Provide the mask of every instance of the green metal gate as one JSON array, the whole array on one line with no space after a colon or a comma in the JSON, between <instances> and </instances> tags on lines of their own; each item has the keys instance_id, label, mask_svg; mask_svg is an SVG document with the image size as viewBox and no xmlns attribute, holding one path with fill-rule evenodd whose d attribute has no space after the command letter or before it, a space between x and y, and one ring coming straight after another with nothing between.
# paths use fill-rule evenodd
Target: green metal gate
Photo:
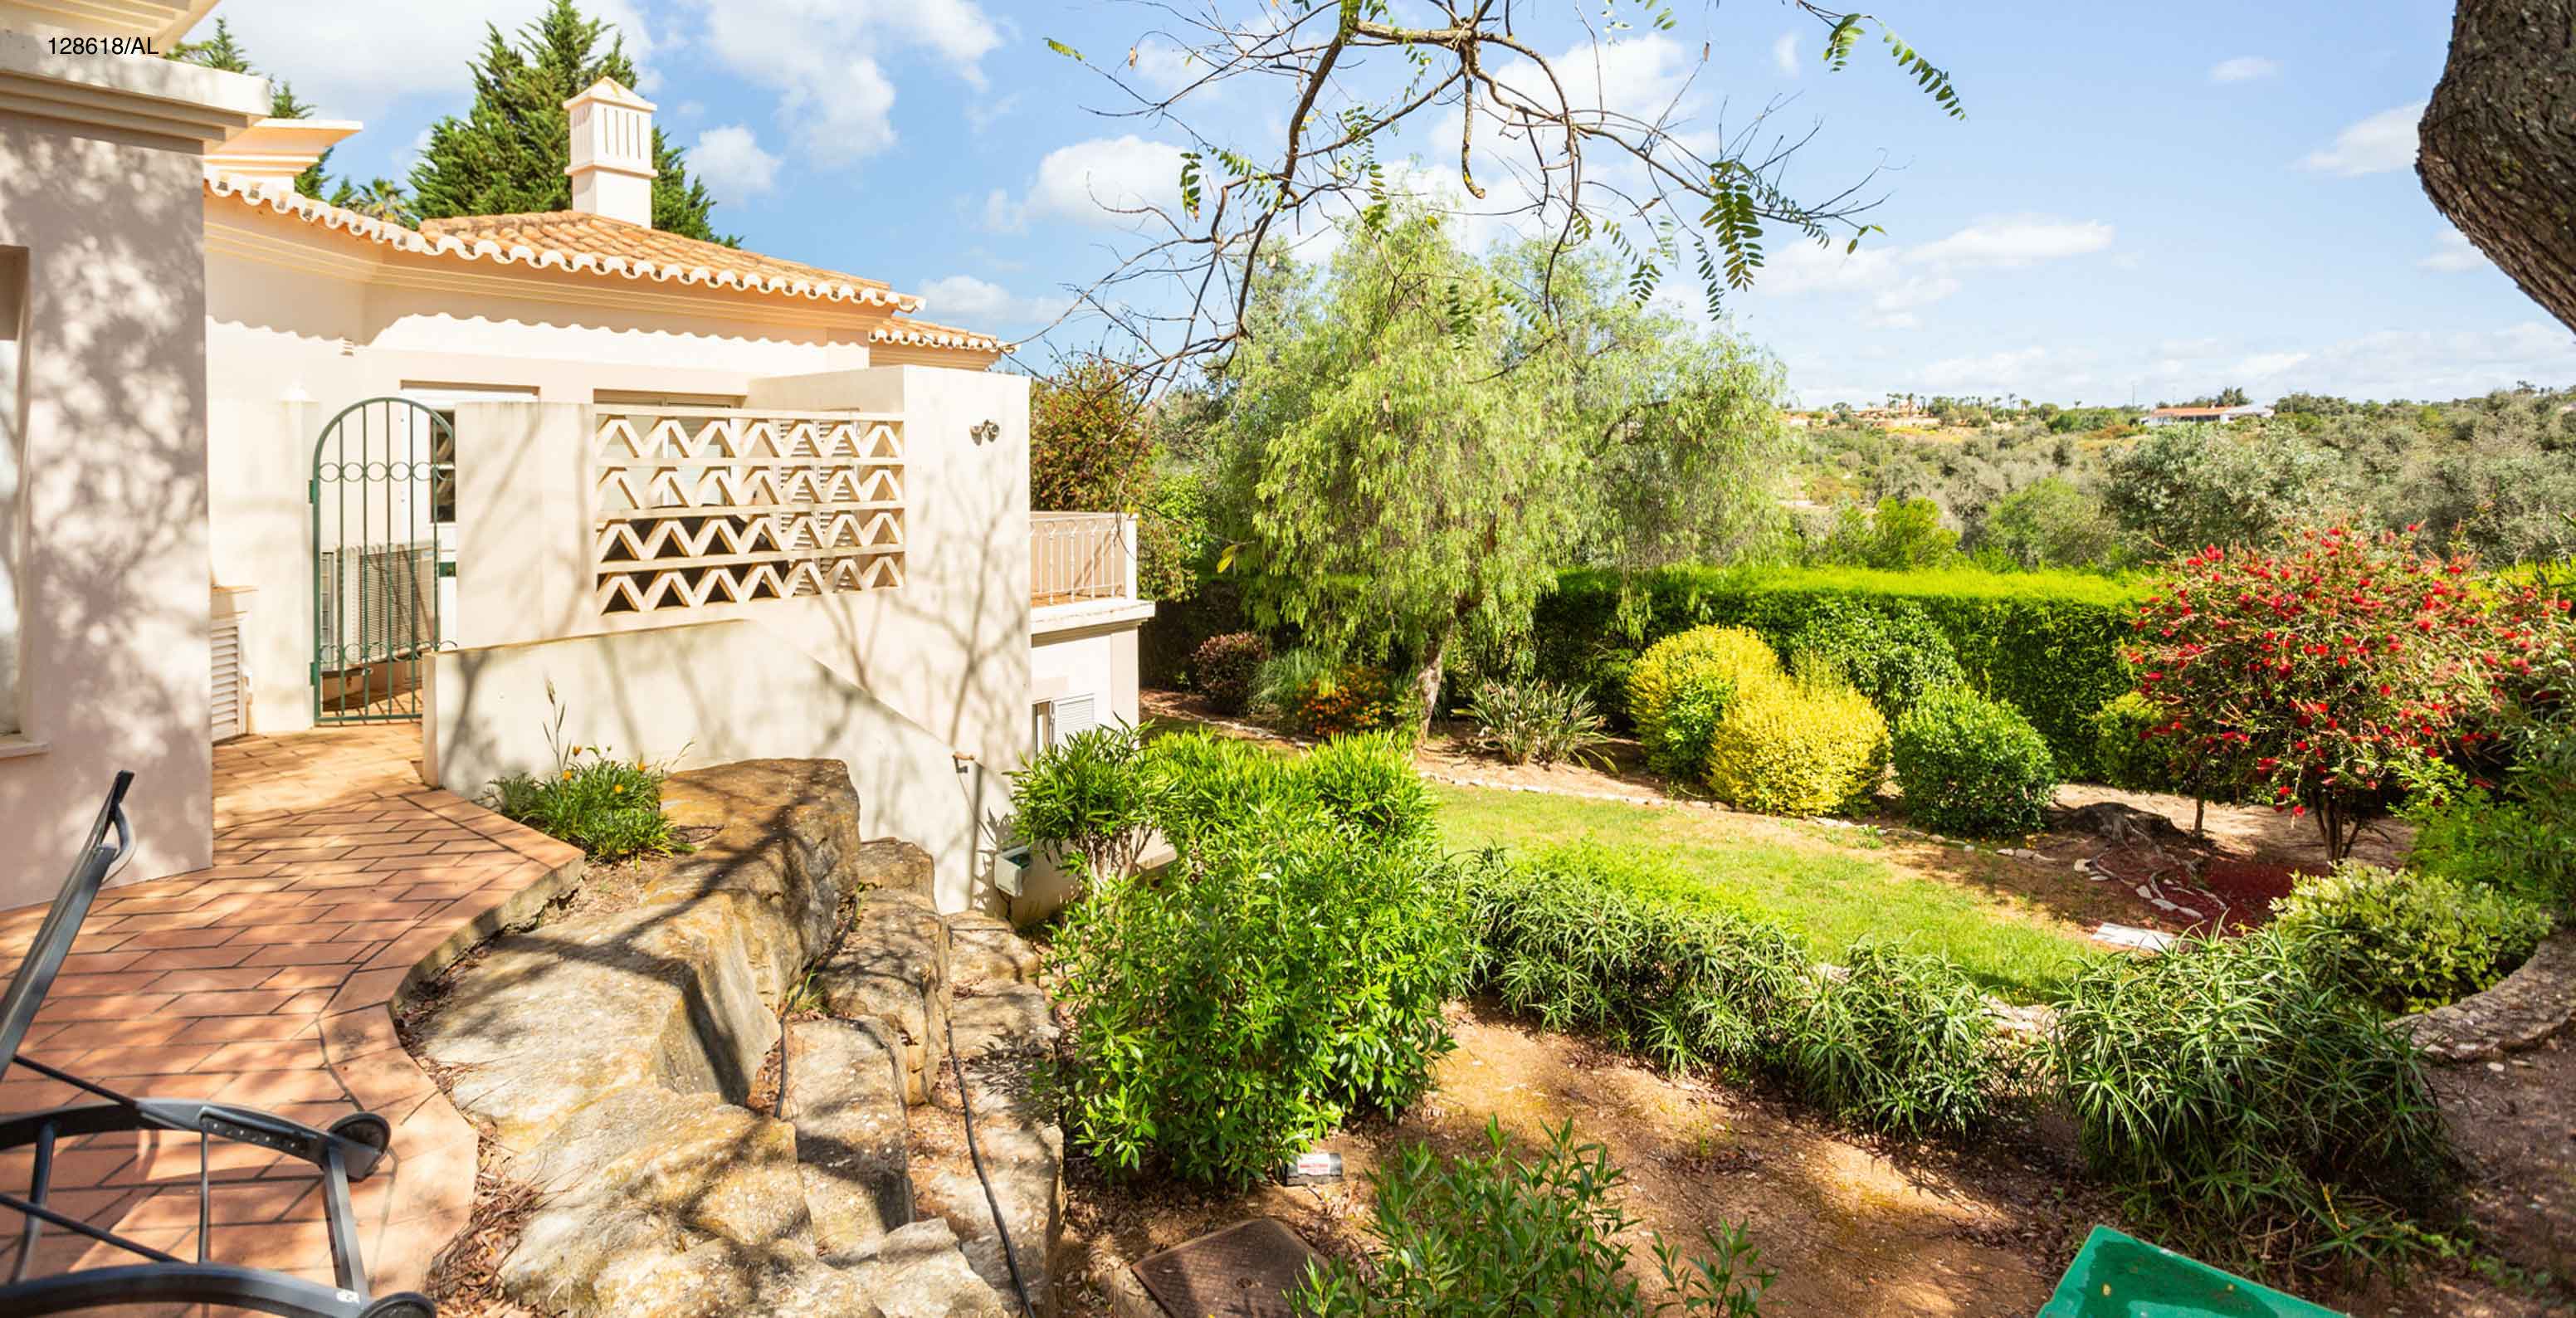
<instances>
[{"instance_id":1,"label":"green metal gate","mask_svg":"<svg viewBox=\"0 0 2576 1318\"><path fill-rule=\"evenodd\" d=\"M315 446L309 493L312 511L314 646L311 671L315 722L325 724L418 720L430 653L449 638L453 602L441 600L454 576L455 445L450 418L416 400L381 396L346 407L323 427Z\"/></svg>"}]
</instances>

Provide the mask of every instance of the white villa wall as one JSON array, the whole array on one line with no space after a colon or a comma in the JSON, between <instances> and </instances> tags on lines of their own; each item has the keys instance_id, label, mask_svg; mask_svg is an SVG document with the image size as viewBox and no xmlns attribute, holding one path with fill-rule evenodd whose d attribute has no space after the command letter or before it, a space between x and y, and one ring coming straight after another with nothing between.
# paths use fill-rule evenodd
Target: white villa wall
<instances>
[{"instance_id":1,"label":"white villa wall","mask_svg":"<svg viewBox=\"0 0 2576 1318\"><path fill-rule=\"evenodd\" d=\"M1032 647L1030 699L1032 703L1067 696L1094 695L1101 723L1120 721L1134 726L1139 720L1138 623L1129 619L1101 629L1078 629L1036 636Z\"/></svg>"},{"instance_id":2,"label":"white villa wall","mask_svg":"<svg viewBox=\"0 0 2576 1318\"><path fill-rule=\"evenodd\" d=\"M0 243L29 251L29 333L23 347L23 484L13 527L20 566L22 734L0 740L0 907L50 898L116 769L136 771L129 811L139 838L128 881L201 867L211 863L211 753L209 748L208 531L203 269L197 255L200 162L183 145L0 115Z\"/></svg>"},{"instance_id":3,"label":"white villa wall","mask_svg":"<svg viewBox=\"0 0 2576 1318\"><path fill-rule=\"evenodd\" d=\"M295 732L312 724L313 561L307 487L318 431L342 406L403 391L406 382L533 390L541 401L585 405L601 390L740 396L761 376L866 367L868 321L727 290L675 294L649 284L598 306L597 276L553 275L562 296L547 297L548 279L454 272L454 263L399 254L384 258L336 255L350 240L295 220L216 198L205 264L211 413L207 438L213 476L212 557L216 580L258 590L244 641L259 732ZM470 473L477 459L461 450L461 474Z\"/></svg>"},{"instance_id":4,"label":"white villa wall","mask_svg":"<svg viewBox=\"0 0 2576 1318\"><path fill-rule=\"evenodd\" d=\"M550 763L548 685L570 706L562 732L574 742L662 760L682 769L756 758L827 758L847 762L868 836L900 836L922 846L934 859L937 901L944 912L992 904L977 829L983 813L1007 809L1008 781L974 762L955 759L947 744L755 622L730 621L527 644L482 647L441 654L434 663L425 736L429 760L449 786L464 792L511 771L545 772Z\"/></svg>"},{"instance_id":5,"label":"white villa wall","mask_svg":"<svg viewBox=\"0 0 2576 1318\"><path fill-rule=\"evenodd\" d=\"M931 745L972 758L993 786L982 808L1007 808L1002 776L1025 760L1031 659L1027 551L1027 381L1021 377L946 369L890 367L751 382L749 409L854 410L903 416L906 573L901 587L637 614L601 615L593 596L591 409L556 403L466 403L457 407L458 509L457 653L439 659L429 695L435 780L470 796L501 772L548 768L537 712L528 709L534 652L581 655L580 685L558 679L572 739L659 759L725 745L755 756L797 755L827 744L865 773L873 721L848 714L853 733L834 731L850 701L807 696L812 680L781 678L809 662L917 730ZM982 882L972 846L943 843L938 856L942 897L962 901ZM868 833L908 837L927 845L954 832L953 821L938 814L866 818ZM764 745L739 739L728 723L753 716L741 701L767 702L800 731ZM768 643L759 666L741 666L741 632L697 624L749 623ZM606 635L655 637L570 652L548 642ZM657 671L617 679L617 666L648 652ZM725 694L668 702L665 683ZM863 798L893 786L858 782ZM989 420L994 438L978 441L973 431ZM488 698L479 681L501 684Z\"/></svg>"}]
</instances>

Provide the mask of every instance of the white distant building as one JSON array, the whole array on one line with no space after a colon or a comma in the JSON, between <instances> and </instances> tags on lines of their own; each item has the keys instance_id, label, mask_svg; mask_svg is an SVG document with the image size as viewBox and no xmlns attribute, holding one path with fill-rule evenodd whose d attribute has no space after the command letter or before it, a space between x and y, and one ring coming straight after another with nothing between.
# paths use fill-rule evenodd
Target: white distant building
<instances>
[{"instance_id":1,"label":"white distant building","mask_svg":"<svg viewBox=\"0 0 2576 1318\"><path fill-rule=\"evenodd\" d=\"M2157 407L2140 419L2143 424L2149 427L2188 423L2231 423L2242 420L2271 418L2274 414L2273 407L2257 405L2220 406L2200 406Z\"/></svg>"}]
</instances>

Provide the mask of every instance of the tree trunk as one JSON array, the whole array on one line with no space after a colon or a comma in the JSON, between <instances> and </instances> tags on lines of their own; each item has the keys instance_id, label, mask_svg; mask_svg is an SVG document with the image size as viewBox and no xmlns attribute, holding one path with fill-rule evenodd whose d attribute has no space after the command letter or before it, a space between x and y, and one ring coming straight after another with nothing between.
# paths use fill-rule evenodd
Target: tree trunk
<instances>
[{"instance_id":1,"label":"tree trunk","mask_svg":"<svg viewBox=\"0 0 2576 1318\"><path fill-rule=\"evenodd\" d=\"M1415 690L1421 706L1416 728L1417 739L1427 738L1445 674L1445 652L1450 640L1449 634L1442 633L1434 636L1427 644L1415 677Z\"/></svg>"},{"instance_id":2,"label":"tree trunk","mask_svg":"<svg viewBox=\"0 0 2576 1318\"><path fill-rule=\"evenodd\" d=\"M2576 329L2576 0L2459 0L2447 64L2420 125L2417 170L2427 194L2438 209L2527 294L2562 322Z\"/></svg>"}]
</instances>

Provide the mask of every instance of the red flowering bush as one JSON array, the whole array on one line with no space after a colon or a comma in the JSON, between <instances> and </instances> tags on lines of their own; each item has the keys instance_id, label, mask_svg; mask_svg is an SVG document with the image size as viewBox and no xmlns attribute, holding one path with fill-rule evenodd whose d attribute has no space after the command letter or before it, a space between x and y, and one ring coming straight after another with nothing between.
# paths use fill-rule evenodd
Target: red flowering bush
<instances>
[{"instance_id":1,"label":"red flowering bush","mask_svg":"<svg viewBox=\"0 0 2576 1318\"><path fill-rule=\"evenodd\" d=\"M2205 549L2176 563L2173 576L2139 606L2129 658L2138 670L2141 693L2156 711L2151 734L2179 739L2182 752L2229 765L2254 793L2283 810L2311 817L2332 859L2340 860L2400 773L2489 734L2481 730L2509 676L2529 672L2530 625L2502 607L2464 555L2438 559L2419 550L2410 532L2372 535L2337 527L2299 529L2273 551Z\"/></svg>"}]
</instances>

